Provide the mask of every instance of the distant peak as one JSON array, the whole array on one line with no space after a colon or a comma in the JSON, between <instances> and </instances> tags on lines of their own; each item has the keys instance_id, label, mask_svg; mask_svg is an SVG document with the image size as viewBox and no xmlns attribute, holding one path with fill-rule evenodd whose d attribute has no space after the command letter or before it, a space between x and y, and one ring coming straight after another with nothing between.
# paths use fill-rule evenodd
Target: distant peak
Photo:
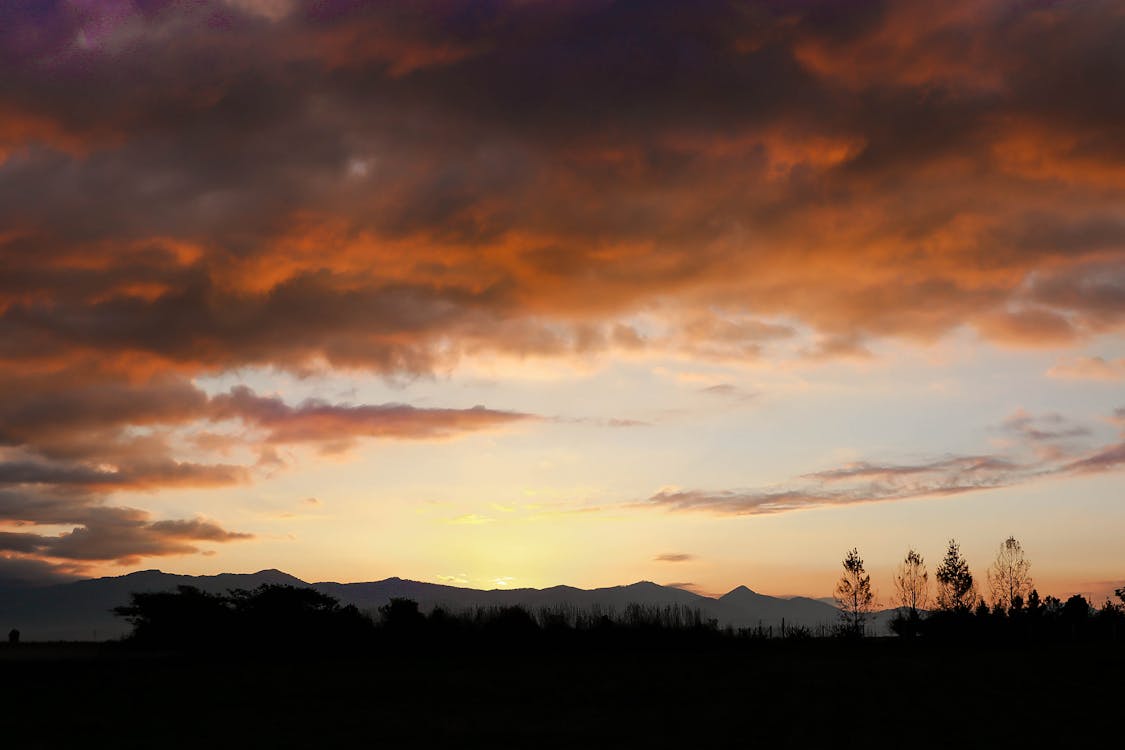
<instances>
[{"instance_id":1,"label":"distant peak","mask_svg":"<svg viewBox=\"0 0 1125 750\"><path fill-rule=\"evenodd\" d=\"M253 579L260 579L272 584L295 585L307 585L305 581L290 574L275 568L270 568L253 573L248 576Z\"/></svg>"},{"instance_id":2,"label":"distant peak","mask_svg":"<svg viewBox=\"0 0 1125 750\"><path fill-rule=\"evenodd\" d=\"M723 596L742 595L750 594L753 595L760 595L748 587L744 585L740 585L729 592Z\"/></svg>"}]
</instances>

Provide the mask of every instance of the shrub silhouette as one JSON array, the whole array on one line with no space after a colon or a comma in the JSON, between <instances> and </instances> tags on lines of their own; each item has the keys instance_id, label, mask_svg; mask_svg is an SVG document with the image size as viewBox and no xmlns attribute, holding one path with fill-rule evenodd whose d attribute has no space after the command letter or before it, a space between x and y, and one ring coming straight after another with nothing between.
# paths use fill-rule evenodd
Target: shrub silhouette
<instances>
[{"instance_id":1,"label":"shrub silhouette","mask_svg":"<svg viewBox=\"0 0 1125 750\"><path fill-rule=\"evenodd\" d=\"M387 605L380 607L381 625L385 630L396 633L412 633L419 632L425 622L425 618L419 611L418 602L405 598L392 598Z\"/></svg>"},{"instance_id":2,"label":"shrub silhouette","mask_svg":"<svg viewBox=\"0 0 1125 750\"><path fill-rule=\"evenodd\" d=\"M283 585L264 584L253 591L236 590L230 591L230 601L235 620L244 639L265 643L300 642L313 643L342 638L350 641L363 634L371 623L353 606L341 606L335 598L312 589Z\"/></svg>"},{"instance_id":3,"label":"shrub silhouette","mask_svg":"<svg viewBox=\"0 0 1125 750\"><path fill-rule=\"evenodd\" d=\"M233 625L233 616L228 598L218 594L207 593L193 586L180 585L175 592L133 592L130 605L116 607L113 612L129 621L133 625L132 640L153 645L205 645L221 641L230 636Z\"/></svg>"},{"instance_id":4,"label":"shrub silhouette","mask_svg":"<svg viewBox=\"0 0 1125 750\"><path fill-rule=\"evenodd\" d=\"M208 593L191 586L179 586L175 592L134 592L130 604L113 609L116 615L126 618L134 627L129 640L148 645L177 648L211 647L224 645L244 647L285 645L289 648L307 648L318 645L351 643L367 635L371 629L371 622L353 606L342 606L334 598L311 589L282 585L265 584L253 590L232 590L225 594Z\"/></svg>"}]
</instances>

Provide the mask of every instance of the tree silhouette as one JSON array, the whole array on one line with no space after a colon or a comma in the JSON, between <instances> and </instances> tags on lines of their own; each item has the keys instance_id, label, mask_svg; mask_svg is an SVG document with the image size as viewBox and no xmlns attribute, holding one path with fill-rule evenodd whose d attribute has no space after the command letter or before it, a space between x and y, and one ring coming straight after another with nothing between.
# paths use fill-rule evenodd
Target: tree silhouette
<instances>
[{"instance_id":1,"label":"tree silhouette","mask_svg":"<svg viewBox=\"0 0 1125 750\"><path fill-rule=\"evenodd\" d=\"M899 608L891 623L892 629L901 636L913 636L917 631L920 621L919 609L925 609L929 598L929 576L923 558L914 549L910 549L903 561L896 569L893 578L896 594L896 603Z\"/></svg>"},{"instance_id":2,"label":"tree silhouette","mask_svg":"<svg viewBox=\"0 0 1125 750\"><path fill-rule=\"evenodd\" d=\"M133 641L194 646L215 642L228 637L233 623L228 598L222 595L209 593L192 586L180 585L175 592L135 592L131 594L131 604L114 608L115 614L128 620L133 626Z\"/></svg>"},{"instance_id":3,"label":"tree silhouette","mask_svg":"<svg viewBox=\"0 0 1125 750\"><path fill-rule=\"evenodd\" d=\"M1027 613L1031 616L1037 616L1041 613L1042 605L1040 596L1037 590L1033 588L1029 593L1027 599Z\"/></svg>"},{"instance_id":4,"label":"tree silhouette","mask_svg":"<svg viewBox=\"0 0 1125 750\"><path fill-rule=\"evenodd\" d=\"M912 617L918 617L918 610L923 609L927 606L929 598L929 576L924 560L914 549L910 549L903 561L896 570L894 576L894 582L896 593L896 602L899 606L907 609Z\"/></svg>"},{"instance_id":5,"label":"tree silhouette","mask_svg":"<svg viewBox=\"0 0 1125 750\"><path fill-rule=\"evenodd\" d=\"M238 589L230 591L228 599L239 628L246 639L262 643L308 643L353 639L359 636L370 623L353 605L343 606L333 597L311 588L277 584L263 584L251 591Z\"/></svg>"},{"instance_id":6,"label":"tree silhouette","mask_svg":"<svg viewBox=\"0 0 1125 750\"><path fill-rule=\"evenodd\" d=\"M863 561L856 547L848 552L843 561L843 573L835 589L834 596L850 632L854 635L862 635L864 623L867 616L875 607L875 598L870 586L870 576L866 574Z\"/></svg>"},{"instance_id":7,"label":"tree silhouette","mask_svg":"<svg viewBox=\"0 0 1125 750\"><path fill-rule=\"evenodd\" d=\"M179 586L175 592L133 592L129 605L116 607L114 613L127 619L133 626L132 641L179 648L222 645L273 647L283 644L288 648L336 646L360 640L369 633L371 622L353 606L341 606L337 600L313 589L281 585L264 584L251 591L234 590L225 594L209 593L190 586Z\"/></svg>"},{"instance_id":8,"label":"tree silhouette","mask_svg":"<svg viewBox=\"0 0 1125 750\"><path fill-rule=\"evenodd\" d=\"M974 580L965 558L961 555L958 543L951 538L946 554L936 572L937 588L937 604L940 610L956 612L967 612L971 610L977 599Z\"/></svg>"},{"instance_id":9,"label":"tree silhouette","mask_svg":"<svg viewBox=\"0 0 1125 750\"><path fill-rule=\"evenodd\" d=\"M406 598L395 597L390 599L389 603L379 608L382 626L388 631L400 633L411 633L417 631L425 621L425 617L419 610L419 606L416 601Z\"/></svg>"},{"instance_id":10,"label":"tree silhouette","mask_svg":"<svg viewBox=\"0 0 1125 750\"><path fill-rule=\"evenodd\" d=\"M996 558L988 572L988 577L993 605L1006 609L1013 609L1017 600L1021 602L1029 594L1033 585L1030 573L1030 562L1026 559L1022 546L1014 537L1010 536L1002 544Z\"/></svg>"}]
</instances>

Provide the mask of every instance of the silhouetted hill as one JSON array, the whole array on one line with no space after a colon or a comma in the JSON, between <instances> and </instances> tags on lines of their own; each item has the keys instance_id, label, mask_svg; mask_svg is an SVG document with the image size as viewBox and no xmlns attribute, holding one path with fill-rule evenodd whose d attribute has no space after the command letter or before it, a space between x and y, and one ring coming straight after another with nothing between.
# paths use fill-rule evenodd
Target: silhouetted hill
<instances>
[{"instance_id":1,"label":"silhouetted hill","mask_svg":"<svg viewBox=\"0 0 1125 750\"><path fill-rule=\"evenodd\" d=\"M531 610L562 609L608 614L621 613L631 604L654 606L680 606L699 610L706 619L716 619L721 626L747 627L803 626L812 628L835 624L839 611L826 603L805 597L781 598L759 594L743 585L716 599L682 589L644 581L626 585L586 590L569 586L482 590L393 578L373 582L351 583L323 582L309 583L278 570L270 569L248 574L222 574L210 576L175 575L154 570L42 587L0 591L0 631L19 627L25 640L100 640L121 637L129 631L128 623L110 613L113 607L126 604L132 592L172 591L180 584L219 594L233 588L252 589L263 584L308 586L372 613L395 597L415 600L425 612L438 606L455 611L483 607L522 606Z\"/></svg>"},{"instance_id":2,"label":"silhouetted hill","mask_svg":"<svg viewBox=\"0 0 1125 750\"><path fill-rule=\"evenodd\" d=\"M834 607L806 597L783 599L760 594L744 586L740 586L717 599L719 619L722 624L730 624L736 627L749 627L778 625L784 620L786 624L814 628L821 625L832 625L839 620L839 611Z\"/></svg>"},{"instance_id":3,"label":"silhouetted hill","mask_svg":"<svg viewBox=\"0 0 1125 750\"><path fill-rule=\"evenodd\" d=\"M0 591L0 627L4 632L13 627L20 629L24 640L104 640L124 636L130 629L129 624L111 613L112 607L127 604L132 592L170 591L181 585L190 585L209 592L223 592L229 589L252 589L266 583L308 586L300 579L274 569L248 574L222 574L210 576L196 576L171 574L156 570L139 571L122 576L98 578L48 586Z\"/></svg>"}]
</instances>

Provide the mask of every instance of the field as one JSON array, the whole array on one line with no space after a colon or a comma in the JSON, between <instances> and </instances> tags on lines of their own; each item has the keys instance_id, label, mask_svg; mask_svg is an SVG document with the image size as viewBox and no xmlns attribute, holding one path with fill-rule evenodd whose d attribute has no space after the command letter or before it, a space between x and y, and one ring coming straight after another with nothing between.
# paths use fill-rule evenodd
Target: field
<instances>
[{"instance_id":1,"label":"field","mask_svg":"<svg viewBox=\"0 0 1125 750\"><path fill-rule=\"evenodd\" d=\"M664 647L624 645L533 647L484 642L439 650L385 646L357 656L292 658L282 653L246 657L192 656L135 652L113 644L29 644L0 646L0 696L6 738L27 738L12 747L113 747L117 748L494 746L499 747L734 747L826 745L852 747L892 744L917 747L981 746L992 743L1063 743L1121 737L1125 654L1087 646L1004 649L923 646L887 640L856 643L832 641L743 643Z\"/></svg>"}]
</instances>

